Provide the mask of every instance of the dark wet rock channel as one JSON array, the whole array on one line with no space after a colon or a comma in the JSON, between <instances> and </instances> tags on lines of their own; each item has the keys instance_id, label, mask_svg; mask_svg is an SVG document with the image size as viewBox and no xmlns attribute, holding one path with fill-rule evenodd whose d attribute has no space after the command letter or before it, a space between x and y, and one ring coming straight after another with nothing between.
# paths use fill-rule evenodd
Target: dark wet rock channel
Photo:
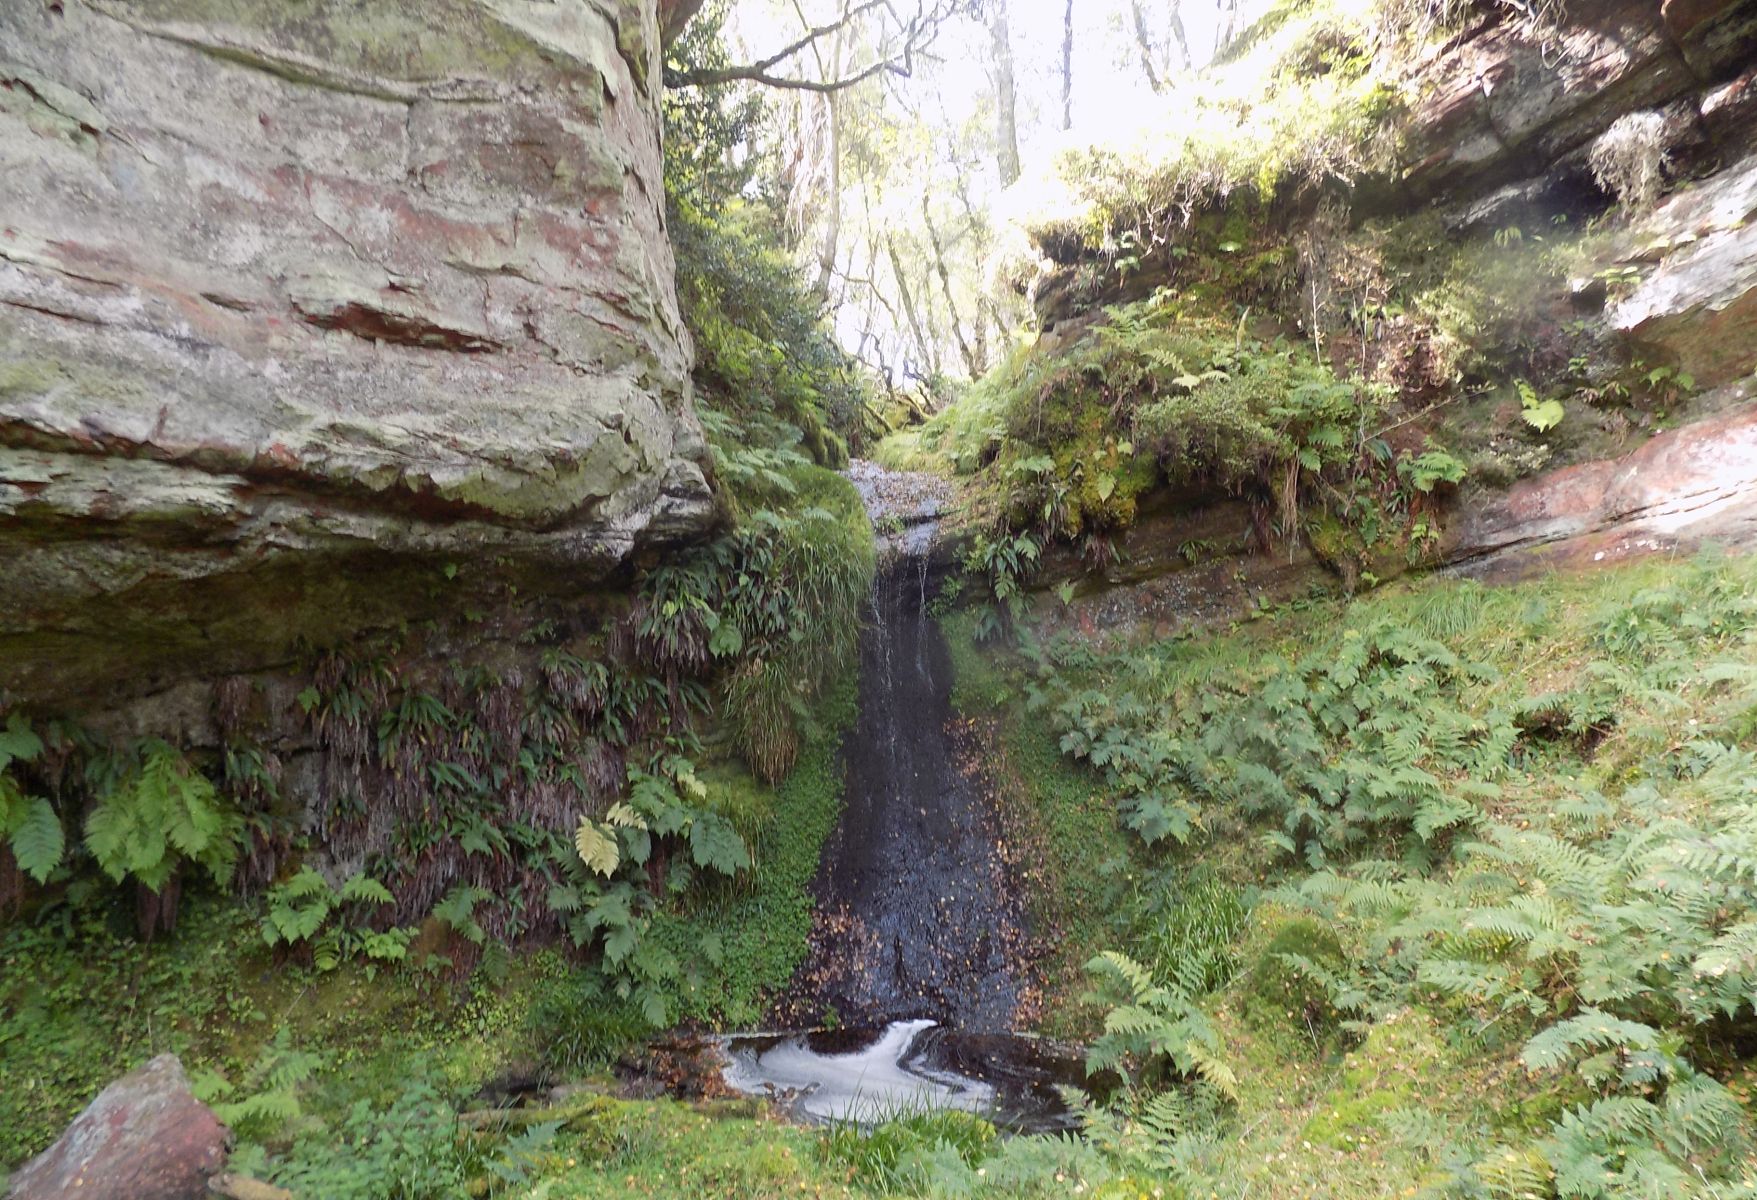
<instances>
[{"instance_id":1,"label":"dark wet rock channel","mask_svg":"<svg viewBox=\"0 0 1757 1200\"><path fill-rule=\"evenodd\" d=\"M949 557L936 544L937 525L949 498L943 480L856 463L849 473L864 498L881 546L869 624L861 638L858 724L844 744L844 809L824 849L814 888L819 912L808 959L775 1017L780 1027L815 1031L728 1038L726 1081L746 1093L774 1095L805 1119L871 1119L899 1109L955 1107L988 1113L1005 1127L1027 1132L1065 1128L1067 1115L1055 1087L1080 1080L1078 1054L1013 1032L1029 989L1029 929L1023 893L1003 852L998 818L979 777L961 763L951 700L952 667L947 642L928 610Z\"/></svg>"}]
</instances>

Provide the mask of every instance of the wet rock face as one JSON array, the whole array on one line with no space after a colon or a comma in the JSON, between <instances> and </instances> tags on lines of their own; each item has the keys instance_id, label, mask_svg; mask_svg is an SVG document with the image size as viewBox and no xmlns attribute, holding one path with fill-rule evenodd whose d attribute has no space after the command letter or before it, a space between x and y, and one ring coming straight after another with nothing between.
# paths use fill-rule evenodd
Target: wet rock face
<instances>
[{"instance_id":1,"label":"wet rock face","mask_svg":"<svg viewBox=\"0 0 1757 1200\"><path fill-rule=\"evenodd\" d=\"M207 1182L224 1164L231 1136L208 1108L193 1097L178 1058L164 1054L108 1086L48 1150L12 1175L8 1200L61 1200L75 1196L90 1200L198 1200L208 1194Z\"/></svg>"},{"instance_id":2,"label":"wet rock face","mask_svg":"<svg viewBox=\"0 0 1757 1200\"><path fill-rule=\"evenodd\" d=\"M641 545L692 535L710 519L702 437L688 402L689 343L677 312L658 143L660 24L654 0L563 0L541 5L481 0L320 0L291 7L276 0L20 0L0 6L0 556L0 690L50 697L97 685L36 633L136 645L163 636L157 623L229 618L237 627L210 638L202 667L242 668L278 655L307 590L340 629L348 620L297 580L332 576L339 556L363 554L380 563L481 555L550 573L565 588L600 576Z\"/></svg>"},{"instance_id":3,"label":"wet rock face","mask_svg":"<svg viewBox=\"0 0 1757 1200\"><path fill-rule=\"evenodd\" d=\"M1021 1011L1030 987L1025 899L1002 834L1000 817L969 748L961 744L951 702L952 667L948 643L928 609L948 563L934 531L949 492L943 480L856 463L849 471L880 534L881 558L873 590L871 623L860 638L859 723L844 744L845 804L825 846L814 887L818 914L807 959L774 1017L785 1026L820 1024L831 1012L842 1027L872 1031L893 1021L932 1020L966 1031L1003 1031L1029 1016Z\"/></svg>"},{"instance_id":4,"label":"wet rock face","mask_svg":"<svg viewBox=\"0 0 1757 1200\"><path fill-rule=\"evenodd\" d=\"M1752 405L1752 388L1730 389L1726 412L1656 436L1623 458L1582 464L1531 478L1463 514L1448 536L1447 557L1465 573L1494 578L1516 578L1559 567L1589 565L1657 552L1688 551L1710 542L1735 550L1757 549L1757 406Z\"/></svg>"}]
</instances>

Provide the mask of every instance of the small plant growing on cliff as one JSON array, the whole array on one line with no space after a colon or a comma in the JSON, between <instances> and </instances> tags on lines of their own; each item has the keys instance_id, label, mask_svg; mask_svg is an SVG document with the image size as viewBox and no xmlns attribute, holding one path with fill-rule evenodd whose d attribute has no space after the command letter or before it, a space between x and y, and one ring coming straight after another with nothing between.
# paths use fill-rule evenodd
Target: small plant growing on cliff
<instances>
[{"instance_id":1,"label":"small plant growing on cliff","mask_svg":"<svg viewBox=\"0 0 1757 1200\"><path fill-rule=\"evenodd\" d=\"M1626 208L1636 210L1648 207L1658 196L1669 159L1664 117L1658 111L1627 113L1620 117L1591 145L1588 162L1596 182Z\"/></svg>"},{"instance_id":2,"label":"small plant growing on cliff","mask_svg":"<svg viewBox=\"0 0 1757 1200\"><path fill-rule=\"evenodd\" d=\"M17 868L42 883L61 862L64 852L64 836L60 819L48 799L27 795L9 773L11 763L31 763L43 753L43 744L23 715L14 713L0 733L0 842L10 850Z\"/></svg>"},{"instance_id":3,"label":"small plant growing on cliff","mask_svg":"<svg viewBox=\"0 0 1757 1200\"><path fill-rule=\"evenodd\" d=\"M1564 408L1560 400L1541 398L1529 382L1521 380L1516 385L1521 401L1521 417L1527 425L1538 432L1546 432L1560 424L1565 414Z\"/></svg>"},{"instance_id":4,"label":"small plant growing on cliff","mask_svg":"<svg viewBox=\"0 0 1757 1200\"><path fill-rule=\"evenodd\" d=\"M1041 545L1030 534L1021 532L994 538L980 538L966 556L965 569L986 579L993 603L984 607L976 632L977 640L988 641L997 638L1010 628L1012 619L1022 602L1026 580L1041 556Z\"/></svg>"},{"instance_id":5,"label":"small plant growing on cliff","mask_svg":"<svg viewBox=\"0 0 1757 1200\"><path fill-rule=\"evenodd\" d=\"M308 945L318 971L331 971L344 962L358 958L369 959L368 977L375 971L377 962L394 962L404 960L415 931L401 927L380 932L360 923L331 922L350 907L357 910L394 903L392 894L380 882L358 873L337 888L308 866L288 880L269 889L261 930L268 947Z\"/></svg>"}]
</instances>

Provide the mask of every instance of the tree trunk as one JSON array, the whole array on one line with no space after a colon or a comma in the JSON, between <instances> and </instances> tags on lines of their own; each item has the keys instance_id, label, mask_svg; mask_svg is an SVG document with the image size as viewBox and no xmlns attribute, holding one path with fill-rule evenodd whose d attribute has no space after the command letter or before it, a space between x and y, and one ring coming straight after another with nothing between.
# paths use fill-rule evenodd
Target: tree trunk
<instances>
[{"instance_id":1,"label":"tree trunk","mask_svg":"<svg viewBox=\"0 0 1757 1200\"><path fill-rule=\"evenodd\" d=\"M813 290L821 306L827 306L829 298L829 286L837 263L842 215L840 144L840 93L832 93L825 97L828 108L829 136L829 187L828 208L818 252L818 270Z\"/></svg>"},{"instance_id":2,"label":"tree trunk","mask_svg":"<svg viewBox=\"0 0 1757 1200\"><path fill-rule=\"evenodd\" d=\"M824 227L818 250L818 271L813 290L821 306L828 307L830 283L837 263L842 216L841 142L842 95L833 91L822 98L827 106L828 138L829 195ZM842 70L845 54L845 27L835 33L827 78L835 78ZM842 8L844 19L847 12L847 0L843 0Z\"/></svg>"},{"instance_id":3,"label":"tree trunk","mask_svg":"<svg viewBox=\"0 0 1757 1200\"><path fill-rule=\"evenodd\" d=\"M944 247L931 215L928 197L924 192L922 199L922 209L924 224L934 254L934 265L948 309L952 331L971 380L978 379L986 368L981 356L965 334L963 324L954 299L949 270L946 261ZM978 316L978 327L982 319Z\"/></svg>"},{"instance_id":4,"label":"tree trunk","mask_svg":"<svg viewBox=\"0 0 1757 1200\"><path fill-rule=\"evenodd\" d=\"M1151 89L1156 93L1162 91L1162 83L1155 65L1156 52L1153 46L1147 20L1140 0L1131 0L1131 7L1135 36L1141 64Z\"/></svg>"},{"instance_id":5,"label":"tree trunk","mask_svg":"<svg viewBox=\"0 0 1757 1200\"><path fill-rule=\"evenodd\" d=\"M1062 128L1065 132L1072 129L1072 112L1071 108L1074 35L1073 19L1074 11L1074 0L1067 0L1065 7L1062 49L1061 91L1062 109Z\"/></svg>"},{"instance_id":6,"label":"tree trunk","mask_svg":"<svg viewBox=\"0 0 1757 1200\"><path fill-rule=\"evenodd\" d=\"M1181 17L1181 0L1170 0L1169 11L1169 25L1172 36L1181 56L1181 67L1186 70L1192 67L1193 62L1188 43L1186 30Z\"/></svg>"},{"instance_id":7,"label":"tree trunk","mask_svg":"<svg viewBox=\"0 0 1757 1200\"><path fill-rule=\"evenodd\" d=\"M931 370L935 356L930 349L913 297L908 285L902 259L897 249L894 237L886 236L888 254L906 318L920 356L923 369Z\"/></svg>"},{"instance_id":8,"label":"tree trunk","mask_svg":"<svg viewBox=\"0 0 1757 1200\"><path fill-rule=\"evenodd\" d=\"M1219 6L1224 12L1225 18L1224 23L1220 25L1215 48L1215 58L1218 59L1231 45L1235 37L1239 5L1237 0L1219 0Z\"/></svg>"},{"instance_id":9,"label":"tree trunk","mask_svg":"<svg viewBox=\"0 0 1757 1200\"><path fill-rule=\"evenodd\" d=\"M1021 172L1017 131L1014 68L1008 23L1007 0L999 0L995 5L991 28L997 103L997 162L1002 185L1009 186L1018 180Z\"/></svg>"}]
</instances>

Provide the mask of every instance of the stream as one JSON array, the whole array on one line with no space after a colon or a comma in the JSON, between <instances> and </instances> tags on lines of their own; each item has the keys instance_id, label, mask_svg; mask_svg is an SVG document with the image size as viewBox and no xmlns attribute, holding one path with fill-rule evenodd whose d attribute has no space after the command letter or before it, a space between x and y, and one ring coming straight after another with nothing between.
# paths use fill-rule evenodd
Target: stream
<instances>
[{"instance_id":1,"label":"stream","mask_svg":"<svg viewBox=\"0 0 1757 1200\"><path fill-rule=\"evenodd\" d=\"M898 473L857 461L849 472L879 533L879 562L868 625L861 636L858 721L844 745L845 806L824 850L814 890L819 915L810 953L785 1007L795 1021L818 1029L725 1038L726 1082L742 1092L782 1098L801 1119L870 1121L899 1111L948 1106L978 1112L1017 1132L1064 1129L1069 1119L1055 1085L1081 1082L1078 1053L1013 1031L1027 981L1024 966L1029 933L1023 897L1008 875L996 814L957 742L949 648L927 607L937 587L933 550L947 485L932 476Z\"/></svg>"}]
</instances>

